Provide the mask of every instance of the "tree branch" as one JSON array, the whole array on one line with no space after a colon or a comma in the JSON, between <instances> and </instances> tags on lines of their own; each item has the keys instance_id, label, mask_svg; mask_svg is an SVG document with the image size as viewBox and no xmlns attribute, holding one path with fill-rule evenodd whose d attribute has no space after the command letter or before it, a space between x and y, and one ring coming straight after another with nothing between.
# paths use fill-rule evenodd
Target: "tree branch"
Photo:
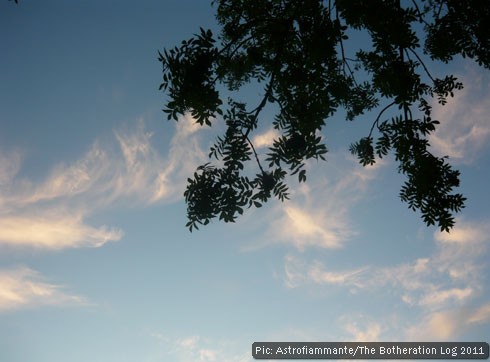
<instances>
[{"instance_id":1,"label":"tree branch","mask_svg":"<svg viewBox=\"0 0 490 362\"><path fill-rule=\"evenodd\" d=\"M373 123L370 130L368 137L369 138L371 137L375 124L378 128L378 123L380 118L382 114L396 103L394 100L393 102L384 107L378 115L376 119Z\"/></svg>"},{"instance_id":2,"label":"tree branch","mask_svg":"<svg viewBox=\"0 0 490 362\"><path fill-rule=\"evenodd\" d=\"M263 169L254 146L252 142L248 136L252 129L253 125L257 125L257 119L260 113L266 105L269 97L271 97L273 85L275 77L275 73L272 73L270 80L266 88L266 92L263 98L257 107L253 110L247 113L253 113L253 123L248 126L246 131L243 135L243 138L247 140L247 141L251 147L258 165L262 173L264 173Z\"/></svg>"},{"instance_id":3,"label":"tree branch","mask_svg":"<svg viewBox=\"0 0 490 362\"><path fill-rule=\"evenodd\" d=\"M432 81L433 82L435 82L435 80L429 71L425 64L417 53L411 48L407 48L406 51L409 50L414 54L419 61L423 68L426 73Z\"/></svg>"}]
</instances>

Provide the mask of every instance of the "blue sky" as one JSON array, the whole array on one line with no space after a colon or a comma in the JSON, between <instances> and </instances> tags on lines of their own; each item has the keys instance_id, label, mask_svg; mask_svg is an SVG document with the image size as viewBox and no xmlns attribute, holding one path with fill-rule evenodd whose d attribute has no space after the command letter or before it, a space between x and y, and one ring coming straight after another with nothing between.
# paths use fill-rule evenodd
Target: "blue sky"
<instances>
[{"instance_id":1,"label":"blue sky","mask_svg":"<svg viewBox=\"0 0 490 362\"><path fill-rule=\"evenodd\" d=\"M202 27L215 27L212 8L207 1L23 1L18 5L5 1L0 2L0 361L118 361L219 361L250 362L253 341L488 341L490 336L489 246L490 224L489 198L490 74L470 62L458 59L447 67L466 85L444 108L434 104L435 117L443 122L430 140L435 154L451 156L452 163L462 171L462 191L469 200L450 235L424 225L419 216L399 201L397 194L403 180L390 157L370 168L362 168L348 152L348 145L367 133L371 124L368 116L348 124L339 116L330 120L323 133L330 151L327 163L310 163L307 184L291 183L292 200L284 204L274 200L261 209L249 210L236 224L213 223L192 234L185 228L185 206L182 196L188 176L206 159L209 146L223 127L218 119L214 129L197 127L189 116L177 122L168 122L162 111L164 96L158 90L162 74L156 51L179 43ZM268 113L254 138L262 155L274 135Z\"/></svg>"}]
</instances>

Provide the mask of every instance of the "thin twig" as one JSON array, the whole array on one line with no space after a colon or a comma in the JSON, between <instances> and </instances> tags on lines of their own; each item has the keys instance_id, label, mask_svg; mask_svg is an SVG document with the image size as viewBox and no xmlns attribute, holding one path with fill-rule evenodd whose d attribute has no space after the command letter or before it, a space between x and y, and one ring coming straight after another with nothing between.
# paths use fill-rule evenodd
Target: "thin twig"
<instances>
[{"instance_id":1,"label":"thin twig","mask_svg":"<svg viewBox=\"0 0 490 362\"><path fill-rule=\"evenodd\" d=\"M265 173L261 165L260 161L258 157L258 155L253 144L249 138L250 137L246 136L246 139L251 147L252 150L254 154L256 160L260 169L262 174L264 174Z\"/></svg>"},{"instance_id":2,"label":"thin twig","mask_svg":"<svg viewBox=\"0 0 490 362\"><path fill-rule=\"evenodd\" d=\"M253 122L248 126L246 131L243 135L243 138L247 140L250 145L253 152L258 165L262 173L264 173L264 171L261 164L257 153L253 144L248 136L254 125L257 124L257 119L260 113L266 105L269 98L272 94L274 80L275 78L275 72L271 76L269 83L266 89L266 93L258 106L253 110L248 113L254 113L253 118Z\"/></svg>"},{"instance_id":3,"label":"thin twig","mask_svg":"<svg viewBox=\"0 0 490 362\"><path fill-rule=\"evenodd\" d=\"M394 100L393 102L384 107L378 115L376 119L373 123L370 130L368 137L369 138L371 137L375 124L378 128L378 123L381 116L384 112L395 104L397 103Z\"/></svg>"},{"instance_id":4,"label":"thin twig","mask_svg":"<svg viewBox=\"0 0 490 362\"><path fill-rule=\"evenodd\" d=\"M254 113L252 117L253 117L253 124L256 124L258 116L267 103L268 100L272 93L272 90L275 77L275 73L273 73L269 82L269 83L266 88L266 92L263 98L260 103L255 109L248 113ZM246 139L252 128L251 126L248 126L246 132L244 136Z\"/></svg>"},{"instance_id":5,"label":"thin twig","mask_svg":"<svg viewBox=\"0 0 490 362\"><path fill-rule=\"evenodd\" d=\"M415 0L412 0L412 2L415 7L419 17L419 21L427 26L429 26L429 25L425 20L422 13Z\"/></svg>"},{"instance_id":6,"label":"thin twig","mask_svg":"<svg viewBox=\"0 0 490 362\"><path fill-rule=\"evenodd\" d=\"M342 69L344 76L348 77L347 76L345 69L346 66L355 85L358 86L358 85L354 76L354 74L349 64L345 55L345 51L343 43L342 34L339 41L341 50L342 62ZM336 15L336 19L339 25L340 23L341 25L337 7L335 7Z\"/></svg>"},{"instance_id":7,"label":"thin twig","mask_svg":"<svg viewBox=\"0 0 490 362\"><path fill-rule=\"evenodd\" d=\"M407 50L409 50L414 54L421 64L424 69L426 73L432 81L433 82L435 83L435 80L429 71L425 64L417 53L411 48L407 48Z\"/></svg>"}]
</instances>

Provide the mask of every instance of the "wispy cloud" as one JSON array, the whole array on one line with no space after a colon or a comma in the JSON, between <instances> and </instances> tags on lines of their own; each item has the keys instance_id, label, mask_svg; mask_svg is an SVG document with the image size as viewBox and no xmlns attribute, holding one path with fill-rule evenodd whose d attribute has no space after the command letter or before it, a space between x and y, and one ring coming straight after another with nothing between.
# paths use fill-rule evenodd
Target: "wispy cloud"
<instances>
[{"instance_id":1,"label":"wispy cloud","mask_svg":"<svg viewBox=\"0 0 490 362\"><path fill-rule=\"evenodd\" d=\"M352 234L342 217L344 215L336 215L335 220L332 216L329 220L326 217L327 212L323 211L319 208L302 208L295 205L285 206L283 216L278 222L276 234L283 240L288 240L296 247L302 250L306 247L313 246L324 248L337 248L342 246L344 240Z\"/></svg>"},{"instance_id":2,"label":"wispy cloud","mask_svg":"<svg viewBox=\"0 0 490 362\"><path fill-rule=\"evenodd\" d=\"M188 349L194 349L199 341L200 339L200 337L195 335L194 336L190 336L182 339L177 342L180 347Z\"/></svg>"},{"instance_id":3,"label":"wispy cloud","mask_svg":"<svg viewBox=\"0 0 490 362\"><path fill-rule=\"evenodd\" d=\"M168 153L165 157L152 142L152 133L146 130L143 121L138 122L136 128L114 131L115 143L96 141L80 159L69 165L61 163L55 166L45 179L39 182L19 178L17 175L21 167L20 152L5 153L0 158L0 244L25 247L29 246L52 249L89 246L96 247L112 240L120 240L123 234L122 230L105 226L90 226L86 221L93 212L125 202L132 205L144 205L160 202L173 202L182 196L186 178L205 157L198 140L194 135L200 127L189 117L183 117L176 125L176 131L170 143Z\"/></svg>"},{"instance_id":4,"label":"wispy cloud","mask_svg":"<svg viewBox=\"0 0 490 362\"><path fill-rule=\"evenodd\" d=\"M406 339L413 341L419 340L442 341L447 341L455 337L460 332L462 332L462 328L464 324L464 318L462 318L461 314L455 311L443 311L439 312L435 312L423 317L421 321L408 328L406 335Z\"/></svg>"},{"instance_id":5,"label":"wispy cloud","mask_svg":"<svg viewBox=\"0 0 490 362\"><path fill-rule=\"evenodd\" d=\"M45 282L39 273L31 269L24 267L19 267L14 269L0 270L0 312L3 312L23 308L43 306L66 306L89 305L88 301L83 297L65 293L62 286Z\"/></svg>"},{"instance_id":6,"label":"wispy cloud","mask_svg":"<svg viewBox=\"0 0 490 362\"><path fill-rule=\"evenodd\" d=\"M159 332L150 334L151 337L158 340L164 348L164 355L167 359L170 355L172 360L181 362L194 361L210 362L215 361L250 362L253 360L248 349L241 354L237 354L231 350L236 350L236 346L230 347L230 343L222 340L218 342L212 340L198 335L193 335L181 338L168 337Z\"/></svg>"},{"instance_id":7,"label":"wispy cloud","mask_svg":"<svg viewBox=\"0 0 490 362\"><path fill-rule=\"evenodd\" d=\"M478 324L483 323L490 322L490 303L489 303L480 307L473 311L473 312L468 319L468 322L474 324Z\"/></svg>"},{"instance_id":8,"label":"wispy cloud","mask_svg":"<svg viewBox=\"0 0 490 362\"><path fill-rule=\"evenodd\" d=\"M59 249L73 247L99 247L109 241L113 241L120 240L123 234L121 230L116 228L109 228L105 226L97 228L85 225L81 216L67 216L66 213L49 217L28 215L30 216L7 216L0 219L0 242L9 245L23 247L27 246L50 249Z\"/></svg>"},{"instance_id":9,"label":"wispy cloud","mask_svg":"<svg viewBox=\"0 0 490 362\"><path fill-rule=\"evenodd\" d=\"M436 131L430 136L429 140L434 151L441 156L447 155L451 157L453 162L470 164L478 157L481 150L487 145L490 138L490 125L488 122L488 115L490 111L490 76L484 72L477 72L476 65L472 64L466 66L466 73L457 76L463 83L465 88L461 91L455 92L455 97L450 99L445 106L434 104L434 108L433 117L441 122Z\"/></svg>"},{"instance_id":10,"label":"wispy cloud","mask_svg":"<svg viewBox=\"0 0 490 362\"><path fill-rule=\"evenodd\" d=\"M306 276L304 271L306 267L303 260L293 255L289 254L285 256L284 273L285 271L285 285L289 288L294 288L300 286L304 284L306 280Z\"/></svg>"},{"instance_id":11,"label":"wispy cloud","mask_svg":"<svg viewBox=\"0 0 490 362\"><path fill-rule=\"evenodd\" d=\"M431 312L425 315L418 321L408 328L406 332L406 339L413 341L423 340L446 341L460 337L462 335L471 328L476 325L490 322L490 304L488 303L481 306L469 308L465 307L449 309L442 311Z\"/></svg>"},{"instance_id":12,"label":"wispy cloud","mask_svg":"<svg viewBox=\"0 0 490 362\"><path fill-rule=\"evenodd\" d=\"M21 159L22 159L20 151L13 151L9 153L0 152L0 188L7 187L12 179L19 171L21 164ZM2 205L0 202L0 209Z\"/></svg>"},{"instance_id":13,"label":"wispy cloud","mask_svg":"<svg viewBox=\"0 0 490 362\"><path fill-rule=\"evenodd\" d=\"M382 325L378 321L361 314L357 315L342 316L338 321L342 329L347 332L349 341L364 342L375 342L380 340L380 337L383 330Z\"/></svg>"},{"instance_id":14,"label":"wispy cloud","mask_svg":"<svg viewBox=\"0 0 490 362\"><path fill-rule=\"evenodd\" d=\"M360 282L360 277L369 269L365 267L344 271L340 271L336 272L330 271L326 271L321 263L315 262L308 272L308 278L315 283L319 284L342 285L351 285L360 288L364 286Z\"/></svg>"},{"instance_id":15,"label":"wispy cloud","mask_svg":"<svg viewBox=\"0 0 490 362\"><path fill-rule=\"evenodd\" d=\"M199 352L199 360L202 361L214 361L217 359L217 355L216 351L209 349L200 349Z\"/></svg>"},{"instance_id":16,"label":"wispy cloud","mask_svg":"<svg viewBox=\"0 0 490 362\"><path fill-rule=\"evenodd\" d=\"M363 168L352 158L337 154L330 156L328 164L310 162L307 167L310 176L306 184L297 185L297 179L290 179L292 194L291 201L277 204L262 221L270 225L266 234L266 240L259 247L272 244L289 244L300 250L312 247L328 249L334 249L343 247L347 241L357 234L357 230L353 225L349 216L354 204L367 195L368 185L376 176L379 169L386 163L382 162L372 167ZM333 177L324 178L322 170L326 166L332 170Z\"/></svg>"},{"instance_id":17,"label":"wispy cloud","mask_svg":"<svg viewBox=\"0 0 490 362\"><path fill-rule=\"evenodd\" d=\"M357 293L366 290L384 290L388 285L391 291L396 291L403 302L409 305L418 306L426 310L435 311L454 306L461 306L480 294L483 288L482 274L484 266L480 258L487 253L486 244L489 239L485 233L486 224L477 224L460 221L452 236L443 234L436 234L436 251L432 256L417 259L409 263L403 263L392 266L376 266L366 265L344 270L330 270L323 262L316 260L306 260L302 257L290 254L285 257L285 285L290 288L307 284L343 287L349 288L350 292ZM470 230L469 237L465 235L464 230Z\"/></svg>"}]
</instances>

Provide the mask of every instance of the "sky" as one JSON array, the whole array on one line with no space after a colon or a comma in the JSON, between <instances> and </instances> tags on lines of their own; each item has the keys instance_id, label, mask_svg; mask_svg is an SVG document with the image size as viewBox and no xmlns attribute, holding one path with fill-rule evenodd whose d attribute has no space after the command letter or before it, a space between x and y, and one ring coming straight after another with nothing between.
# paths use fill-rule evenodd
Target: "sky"
<instances>
[{"instance_id":1,"label":"sky","mask_svg":"<svg viewBox=\"0 0 490 362\"><path fill-rule=\"evenodd\" d=\"M452 164L462 172L460 191L469 199L450 234L424 225L419 214L408 209L397 197L404 178L398 174L392 156L364 169L350 154L347 146L368 133L371 122L368 115L348 124L340 115L329 120L323 132L329 151L326 162L309 162L307 183L291 182L291 201L272 201L260 209L249 209L234 225L216 222L191 233L186 228L186 207L182 196L188 179L197 166L207 161L208 148L224 128L217 118L214 127L200 128L189 115L170 122L162 111L165 95L158 91L162 73L156 51L176 45L198 31L199 26L216 29L213 9L208 1L188 0L20 1L19 5L2 0L0 7L0 362L42 362L211 361L252 362L251 345L256 341L490 341L490 292L489 288L490 204L490 147L490 73L467 60L458 59L446 66L433 65L434 74L452 72L466 85L444 108L434 102L434 118L441 120L440 128L430 137L431 151L440 156L448 155ZM271 127L272 113L265 112L262 127L252 136L262 157L275 134ZM248 89L242 96L246 99L261 90Z\"/></svg>"}]
</instances>

